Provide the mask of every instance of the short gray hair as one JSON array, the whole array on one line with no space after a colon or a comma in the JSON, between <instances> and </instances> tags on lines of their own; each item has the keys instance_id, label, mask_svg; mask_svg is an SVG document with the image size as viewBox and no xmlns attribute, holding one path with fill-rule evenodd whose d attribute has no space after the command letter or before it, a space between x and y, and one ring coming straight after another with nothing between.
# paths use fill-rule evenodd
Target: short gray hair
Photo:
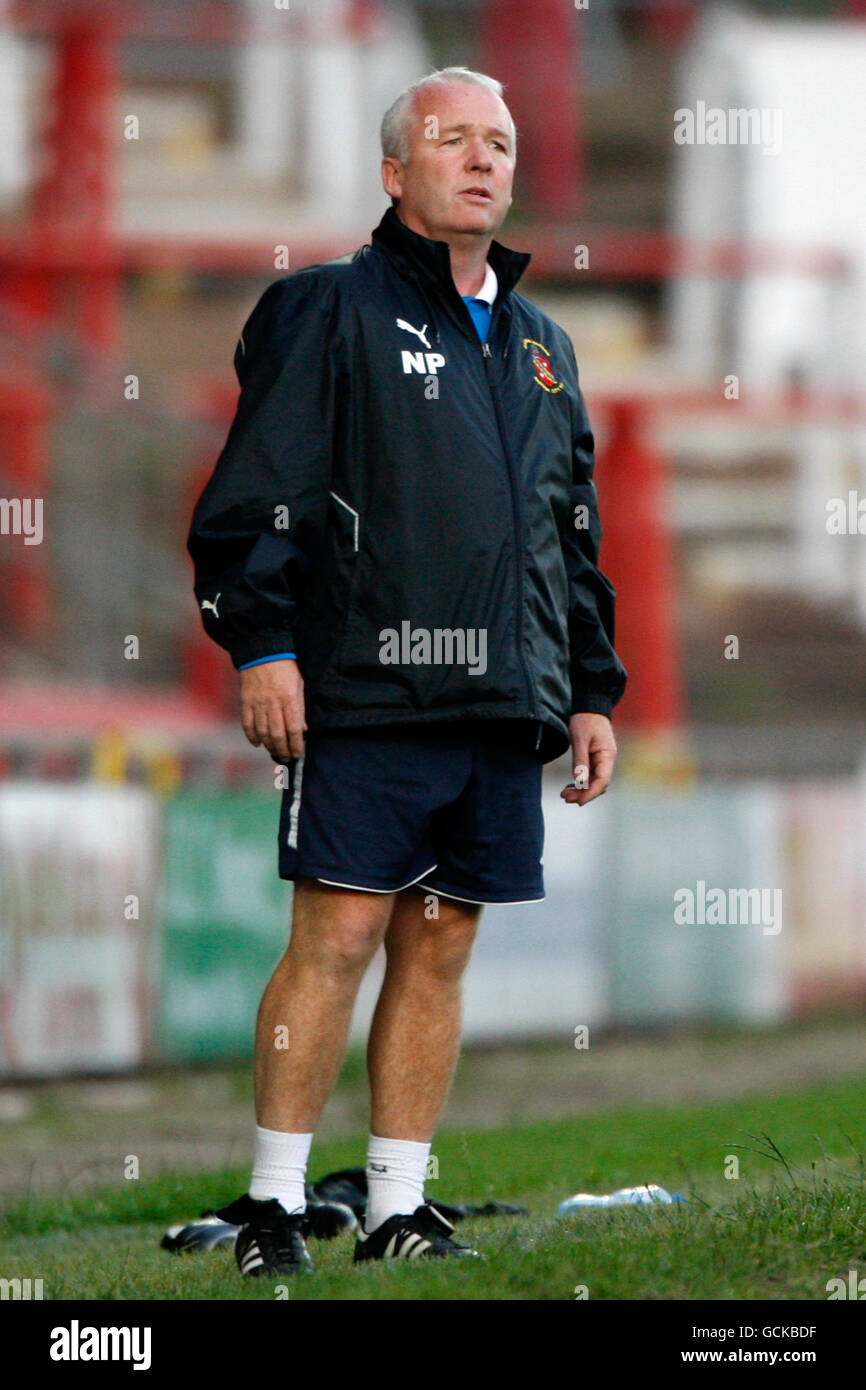
<instances>
[{"instance_id":1,"label":"short gray hair","mask_svg":"<svg viewBox=\"0 0 866 1390\"><path fill-rule=\"evenodd\" d=\"M383 117L380 134L383 157L393 157L405 164L408 160L410 152L410 127L415 98L419 92L431 86L461 85L468 84L486 88L501 98L504 90L502 84L490 76L459 66L453 66L440 70L435 70L411 85L398 95ZM516 153L517 133L513 118L509 111L512 145L512 153Z\"/></svg>"}]
</instances>

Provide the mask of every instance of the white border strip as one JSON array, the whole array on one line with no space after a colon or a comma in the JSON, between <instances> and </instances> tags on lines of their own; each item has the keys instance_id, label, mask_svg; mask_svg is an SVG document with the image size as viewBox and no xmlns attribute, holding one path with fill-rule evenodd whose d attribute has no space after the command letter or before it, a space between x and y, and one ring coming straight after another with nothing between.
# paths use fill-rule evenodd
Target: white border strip
<instances>
[{"instance_id":1,"label":"white border strip","mask_svg":"<svg viewBox=\"0 0 866 1390\"><path fill-rule=\"evenodd\" d=\"M523 900L479 900L462 897L459 895L435 888L429 885L424 885L432 893L438 896L443 896L464 902L485 906L518 905L546 901L546 895L540 898Z\"/></svg>"},{"instance_id":2,"label":"white border strip","mask_svg":"<svg viewBox=\"0 0 866 1390\"><path fill-rule=\"evenodd\" d=\"M384 894L399 892L405 888L413 885L436 868L438 864L435 864L426 870L414 880L412 880L398 888L390 889L383 889L371 888L365 885L358 885L329 880L317 875L316 877L318 881L335 886L339 886L368 892ZM430 891L435 892L432 888Z\"/></svg>"}]
</instances>

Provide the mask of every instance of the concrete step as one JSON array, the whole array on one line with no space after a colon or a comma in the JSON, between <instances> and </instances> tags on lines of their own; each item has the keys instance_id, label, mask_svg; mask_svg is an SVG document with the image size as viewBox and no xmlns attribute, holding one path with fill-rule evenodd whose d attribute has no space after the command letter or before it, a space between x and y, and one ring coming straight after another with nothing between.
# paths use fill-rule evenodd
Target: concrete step
<instances>
[{"instance_id":1,"label":"concrete step","mask_svg":"<svg viewBox=\"0 0 866 1390\"><path fill-rule=\"evenodd\" d=\"M713 537L725 532L734 532L744 537L756 532L763 532L769 537L791 535L794 514L793 479L750 479L747 487L736 477L732 480L702 477L687 479L677 476L671 491L671 519L676 530L683 533Z\"/></svg>"},{"instance_id":2,"label":"concrete step","mask_svg":"<svg viewBox=\"0 0 866 1390\"><path fill-rule=\"evenodd\" d=\"M679 581L686 590L693 589L705 593L736 593L779 594L799 592L802 580L794 549L785 537L764 537L734 539L714 537L696 545L678 538L677 547Z\"/></svg>"}]
</instances>

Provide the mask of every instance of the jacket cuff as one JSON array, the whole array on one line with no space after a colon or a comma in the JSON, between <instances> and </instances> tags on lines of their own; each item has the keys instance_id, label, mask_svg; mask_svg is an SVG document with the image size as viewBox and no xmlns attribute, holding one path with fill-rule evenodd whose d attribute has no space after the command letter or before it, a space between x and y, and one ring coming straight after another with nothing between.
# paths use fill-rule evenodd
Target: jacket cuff
<instances>
[{"instance_id":1,"label":"jacket cuff","mask_svg":"<svg viewBox=\"0 0 866 1390\"><path fill-rule=\"evenodd\" d=\"M586 692L573 698L571 708L571 715L588 712L601 714L611 719L615 702L610 697L600 692Z\"/></svg>"},{"instance_id":2,"label":"jacket cuff","mask_svg":"<svg viewBox=\"0 0 866 1390\"><path fill-rule=\"evenodd\" d=\"M232 641L229 653L235 669L261 659L278 657L288 652L297 652L292 631L285 629L260 631L247 638Z\"/></svg>"}]
</instances>

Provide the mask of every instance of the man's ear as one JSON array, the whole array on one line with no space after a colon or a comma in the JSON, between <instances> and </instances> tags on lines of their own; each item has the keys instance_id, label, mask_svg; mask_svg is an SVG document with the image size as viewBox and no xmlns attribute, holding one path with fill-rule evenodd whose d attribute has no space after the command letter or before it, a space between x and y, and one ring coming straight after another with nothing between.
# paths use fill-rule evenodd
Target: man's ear
<instances>
[{"instance_id":1,"label":"man's ear","mask_svg":"<svg viewBox=\"0 0 866 1390\"><path fill-rule=\"evenodd\" d=\"M387 157L383 159L381 169L383 186L385 191L390 197L399 199L402 192L401 184L402 166L401 162L393 157Z\"/></svg>"}]
</instances>

